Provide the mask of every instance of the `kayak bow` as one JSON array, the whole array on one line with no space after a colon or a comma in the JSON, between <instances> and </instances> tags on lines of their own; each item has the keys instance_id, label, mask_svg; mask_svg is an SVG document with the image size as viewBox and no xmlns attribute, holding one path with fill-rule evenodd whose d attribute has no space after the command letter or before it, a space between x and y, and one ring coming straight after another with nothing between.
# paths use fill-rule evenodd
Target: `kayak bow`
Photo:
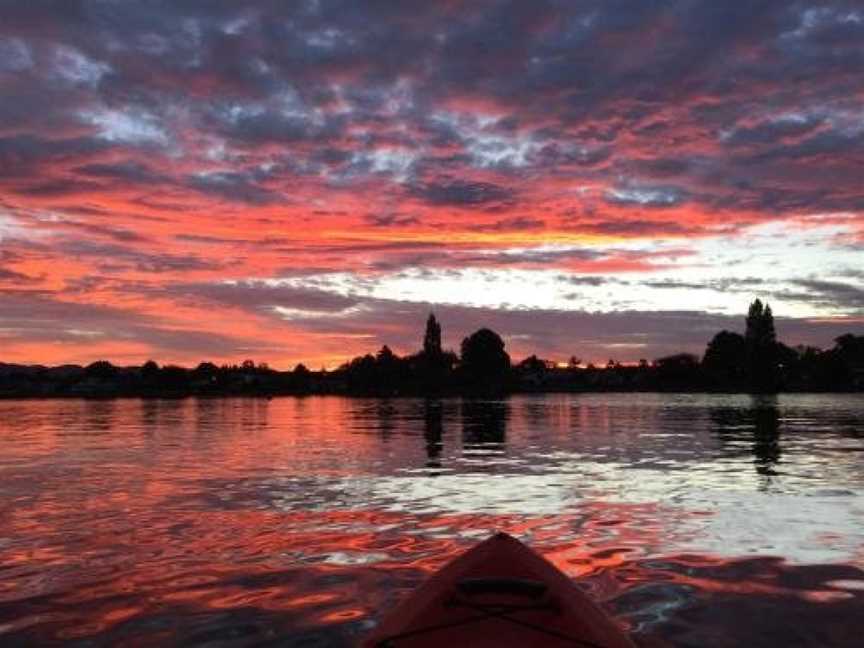
<instances>
[{"instance_id":1,"label":"kayak bow","mask_svg":"<svg viewBox=\"0 0 864 648\"><path fill-rule=\"evenodd\" d=\"M447 564L387 615L362 645L366 648L418 648L446 646L545 647L634 648L632 641L605 613L562 572L518 540L505 533L497 533Z\"/></svg>"}]
</instances>

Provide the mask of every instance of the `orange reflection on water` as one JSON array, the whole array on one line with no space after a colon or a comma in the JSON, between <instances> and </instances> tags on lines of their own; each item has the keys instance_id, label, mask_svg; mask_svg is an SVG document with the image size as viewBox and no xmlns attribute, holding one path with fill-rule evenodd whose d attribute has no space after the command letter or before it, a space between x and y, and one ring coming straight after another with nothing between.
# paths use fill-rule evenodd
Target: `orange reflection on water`
<instances>
[{"instance_id":1,"label":"orange reflection on water","mask_svg":"<svg viewBox=\"0 0 864 648\"><path fill-rule=\"evenodd\" d=\"M729 547L727 553L692 550L707 539L719 545L735 527L719 511L733 485L732 504L752 504L754 492L774 503L760 488L751 439L744 438L741 464L731 471L728 459L740 450L738 437L711 427L717 420L740 436L741 421L727 412L672 412L626 401L617 406L550 399L493 403L386 401L314 398L274 400L37 402L20 405L1 435L7 448L0 462L4 495L0 533L0 639L23 645L50 645L77 638L131 646L204 643L235 635L242 646L283 638L301 642L307 635L326 645L352 645L373 620L441 566L497 529L523 539L576 581L642 639L677 633L696 645L749 606L793 612L813 624L830 617L853 619L863 611L864 590L828 584L864 581L854 553L847 563L811 568ZM669 451L675 426L708 426L690 435L694 456L685 460ZM839 527L803 537L829 549L849 542L849 530ZM756 634L772 617L765 613L734 638ZM841 633L804 638L803 646L820 640L842 641Z\"/></svg>"}]
</instances>

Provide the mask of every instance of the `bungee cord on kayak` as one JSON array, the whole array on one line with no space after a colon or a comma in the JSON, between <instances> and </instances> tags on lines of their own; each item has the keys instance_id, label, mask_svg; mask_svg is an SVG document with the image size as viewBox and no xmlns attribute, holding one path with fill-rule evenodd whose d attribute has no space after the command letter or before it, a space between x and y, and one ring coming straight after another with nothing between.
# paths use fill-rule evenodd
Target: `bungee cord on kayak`
<instances>
[{"instance_id":1,"label":"bungee cord on kayak","mask_svg":"<svg viewBox=\"0 0 864 648\"><path fill-rule=\"evenodd\" d=\"M417 648L450 645L502 647L509 646L531 647L576 646L583 648L632 648L633 644L605 613L561 571L516 539L504 533L498 533L445 565L382 620L379 626L363 645L367 648L398 648L402 646Z\"/></svg>"},{"instance_id":2,"label":"bungee cord on kayak","mask_svg":"<svg viewBox=\"0 0 864 648\"><path fill-rule=\"evenodd\" d=\"M488 606L480 604L473 604L463 601L454 601L447 604L469 608L482 614L448 623L420 628L381 639L374 648L397 648L396 641L455 627L466 625L490 618L497 618L535 631L539 633L554 637L585 648L608 648L601 644L574 637L510 616L513 613L541 609L554 610L557 606L552 602L535 605L510 605Z\"/></svg>"}]
</instances>

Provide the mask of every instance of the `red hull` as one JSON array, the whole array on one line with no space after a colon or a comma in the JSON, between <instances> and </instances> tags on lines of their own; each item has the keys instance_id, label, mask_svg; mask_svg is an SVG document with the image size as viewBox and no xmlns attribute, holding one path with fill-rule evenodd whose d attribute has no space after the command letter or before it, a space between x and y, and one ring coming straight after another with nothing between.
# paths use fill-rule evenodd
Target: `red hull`
<instances>
[{"instance_id":1,"label":"red hull","mask_svg":"<svg viewBox=\"0 0 864 648\"><path fill-rule=\"evenodd\" d=\"M620 628L564 574L539 555L511 536L500 532L454 560L434 575L384 618L376 630L362 645L366 648L416 648L452 646L547 648L582 646L610 648L633 648L634 644Z\"/></svg>"}]
</instances>

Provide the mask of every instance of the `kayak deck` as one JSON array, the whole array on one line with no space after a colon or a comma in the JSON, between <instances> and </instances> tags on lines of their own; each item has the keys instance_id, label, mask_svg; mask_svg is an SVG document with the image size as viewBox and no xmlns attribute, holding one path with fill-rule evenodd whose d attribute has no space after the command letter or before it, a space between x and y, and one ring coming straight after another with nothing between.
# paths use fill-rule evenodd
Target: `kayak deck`
<instances>
[{"instance_id":1,"label":"kayak deck","mask_svg":"<svg viewBox=\"0 0 864 648\"><path fill-rule=\"evenodd\" d=\"M633 648L633 644L625 633L561 571L515 538L504 533L498 533L447 564L387 615L373 633L362 645L367 648L422 648L434 646L510 646L535 647L582 646L594 648Z\"/></svg>"}]
</instances>

